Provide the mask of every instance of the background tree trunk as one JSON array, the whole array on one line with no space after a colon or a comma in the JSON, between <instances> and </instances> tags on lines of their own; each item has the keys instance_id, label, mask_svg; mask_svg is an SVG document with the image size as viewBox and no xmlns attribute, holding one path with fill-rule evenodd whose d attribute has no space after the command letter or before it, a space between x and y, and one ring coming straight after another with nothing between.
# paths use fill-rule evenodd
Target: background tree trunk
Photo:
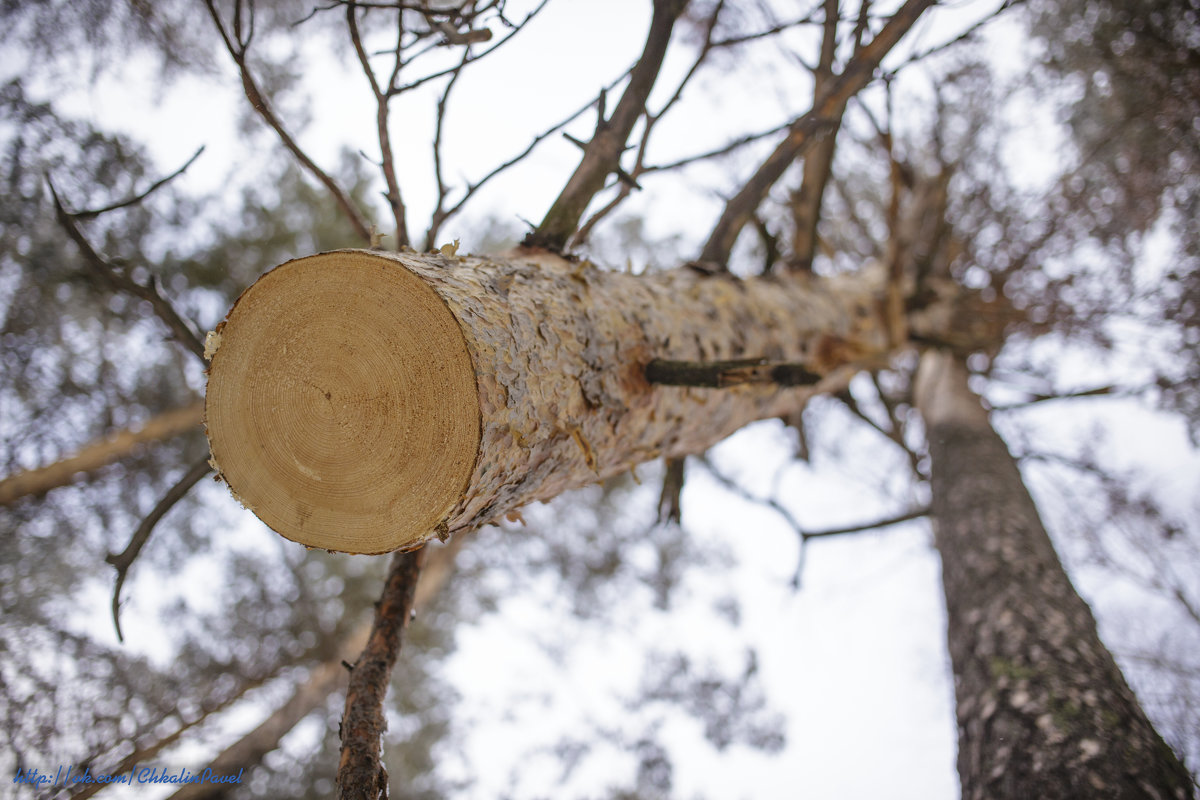
<instances>
[{"instance_id":1,"label":"background tree trunk","mask_svg":"<svg viewBox=\"0 0 1200 800\"><path fill-rule=\"evenodd\" d=\"M948 620L949 648L955 676L959 741L958 766L964 798L1186 798L1192 796L1192 781L1179 760L1151 726L1112 657L1099 638L1092 612L1075 590L1060 563L1014 461L967 382L966 366L945 353L926 354L918 374L916 400L926 424L932 464L932 509L938 549L941 555Z\"/></svg>"}]
</instances>

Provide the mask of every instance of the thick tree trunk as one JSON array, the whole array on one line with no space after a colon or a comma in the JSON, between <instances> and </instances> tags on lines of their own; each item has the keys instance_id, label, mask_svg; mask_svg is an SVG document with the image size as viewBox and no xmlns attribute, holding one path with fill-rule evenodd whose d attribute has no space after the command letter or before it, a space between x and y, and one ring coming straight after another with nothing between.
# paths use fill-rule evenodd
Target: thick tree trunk
<instances>
[{"instance_id":1,"label":"thick tree trunk","mask_svg":"<svg viewBox=\"0 0 1200 800\"><path fill-rule=\"evenodd\" d=\"M137 445L171 438L199 426L202 420L203 404L197 403L186 407L170 410L150 419L139 428L118 431L88 445L74 455L40 468L18 473L0 480L0 506L7 505L27 495L39 495L71 482L76 474L90 472L130 455Z\"/></svg>"},{"instance_id":2,"label":"thick tree trunk","mask_svg":"<svg viewBox=\"0 0 1200 800\"><path fill-rule=\"evenodd\" d=\"M895 337L889 330L880 290L862 281L824 281L803 275L744 279L686 268L640 276L609 272L532 251L504 262L450 256L343 251L296 260L273 270L244 293L212 340L213 354L207 397L207 426L215 462L234 494L273 529L305 545L371 554L415 546L433 535L472 529L527 504L617 474L650 459L701 452L750 422L795 412L811 394L840 386L850 373L838 367L886 353ZM730 379L776 380L715 389L651 384L646 365L662 359L707 362L750 358L793 365L785 370L730 369Z\"/></svg>"},{"instance_id":3,"label":"thick tree trunk","mask_svg":"<svg viewBox=\"0 0 1200 800\"><path fill-rule=\"evenodd\" d=\"M937 546L942 557L950 653L955 675L959 745L958 765L964 798L1191 798L1193 785L1186 770L1149 723L1109 652L1099 639L1092 614L1065 574L1014 462L976 396L968 388L965 367L948 355L932 352L923 358L917 384L917 404L926 422L932 465L932 506Z\"/></svg>"}]
</instances>

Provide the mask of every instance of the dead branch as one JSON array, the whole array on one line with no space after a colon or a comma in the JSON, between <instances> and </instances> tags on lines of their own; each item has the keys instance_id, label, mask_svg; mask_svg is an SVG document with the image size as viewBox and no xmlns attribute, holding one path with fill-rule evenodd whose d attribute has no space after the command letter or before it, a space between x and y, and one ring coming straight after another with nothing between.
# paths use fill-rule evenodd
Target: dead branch
<instances>
[{"instance_id":1,"label":"dead branch","mask_svg":"<svg viewBox=\"0 0 1200 800\"><path fill-rule=\"evenodd\" d=\"M317 166L292 137L266 100L253 76L248 64L247 52L254 33L252 20L248 31L243 34L242 15L242 0L236 0L232 35L216 10L215 0L205 0L206 7L229 54L239 70L245 94L254 109L264 121L276 134L284 146L300 164L309 173L328 190L360 238L369 245L372 241L371 226L357 208L345 190L327 173Z\"/></svg>"},{"instance_id":2,"label":"dead branch","mask_svg":"<svg viewBox=\"0 0 1200 800\"><path fill-rule=\"evenodd\" d=\"M535 136L524 150L498 165L476 182L468 184L462 197L450 207L439 207L432 215L429 232L425 235L428 248L434 247L434 236L449 218L460 212L468 200L480 189L494 178L524 160L545 139L558 132L577 119L596 104L596 100L590 100L565 118ZM602 94L612 89L627 77L632 72L632 67L602 90Z\"/></svg>"},{"instance_id":3,"label":"dead branch","mask_svg":"<svg viewBox=\"0 0 1200 800\"><path fill-rule=\"evenodd\" d=\"M374 621L366 647L352 667L341 731L342 745L337 777L339 800L376 800L388 798L388 777L381 760L381 742L386 726L383 704L392 671L401 646L401 636L412 615L416 588L425 555L425 547L396 553L392 560L382 597L377 605Z\"/></svg>"},{"instance_id":4,"label":"dead branch","mask_svg":"<svg viewBox=\"0 0 1200 800\"><path fill-rule=\"evenodd\" d=\"M105 560L116 568L117 573L112 602L112 614L118 640L124 641L119 620L120 594L129 569L148 540L154 528L161 519L175 504L179 502L198 481L213 469L207 456L198 461L170 488L159 502L143 520L125 548L120 554L109 554Z\"/></svg>"},{"instance_id":5,"label":"dead branch","mask_svg":"<svg viewBox=\"0 0 1200 800\"><path fill-rule=\"evenodd\" d=\"M654 10L645 46L637 63L631 71L629 82L611 117L605 120L600 113L596 131L580 163L540 224L524 241L527 246L544 248L555 252L562 251L578 227L587 207L597 193L603 190L606 178L616 170L634 126L646 111L646 102L661 69L674 25L685 4L676 0L654 0Z\"/></svg>"},{"instance_id":6,"label":"dead branch","mask_svg":"<svg viewBox=\"0 0 1200 800\"><path fill-rule=\"evenodd\" d=\"M389 90L389 94L393 96L413 90L431 81L444 77L462 69L465 65L475 63L492 54L518 34L545 6L549 0L543 0L525 16L521 23L510 23L512 29L488 48L478 53L471 53L459 65L431 73L406 84L394 86Z\"/></svg>"},{"instance_id":7,"label":"dead branch","mask_svg":"<svg viewBox=\"0 0 1200 800\"><path fill-rule=\"evenodd\" d=\"M685 458L668 458L665 462L665 470L658 508L658 523L672 523L677 525L681 524L681 494L685 479Z\"/></svg>"},{"instance_id":8,"label":"dead branch","mask_svg":"<svg viewBox=\"0 0 1200 800\"><path fill-rule=\"evenodd\" d=\"M782 387L811 386L820 382L822 376L812 371L804 364L770 362L762 358L752 358L709 362L683 361L655 359L646 366L645 373L646 380L653 384L710 388L724 388L747 384L772 384Z\"/></svg>"},{"instance_id":9,"label":"dead branch","mask_svg":"<svg viewBox=\"0 0 1200 800\"><path fill-rule=\"evenodd\" d=\"M175 339L205 364L204 349L199 337L173 306L159 291L155 277L151 275L145 284L140 284L118 267L100 256L87 239L78 225L74 215L66 210L51 180L47 175L46 180L52 196L59 224L78 247L87 265L95 275L112 289L124 292L149 302L159 319L165 323Z\"/></svg>"},{"instance_id":10,"label":"dead branch","mask_svg":"<svg viewBox=\"0 0 1200 800\"><path fill-rule=\"evenodd\" d=\"M883 58L896 45L934 0L907 0L872 41L860 48L841 73L829 83L828 91L816 98L812 109L790 124L787 135L727 204L698 258L701 262L725 265L740 232L769 191L786 170L811 144L816 135L827 132L847 101L869 83Z\"/></svg>"},{"instance_id":11,"label":"dead branch","mask_svg":"<svg viewBox=\"0 0 1200 800\"><path fill-rule=\"evenodd\" d=\"M203 402L161 413L145 422L140 428L117 431L87 445L71 456L40 468L17 473L0 481L0 506L10 505L22 497L42 494L52 489L69 484L78 473L89 473L130 454L138 444L167 439L198 427L203 417Z\"/></svg>"},{"instance_id":12,"label":"dead branch","mask_svg":"<svg viewBox=\"0 0 1200 800\"><path fill-rule=\"evenodd\" d=\"M636 180L646 171L645 161L651 135L656 125L681 98L685 89L714 48L714 32L725 5L725 0L719 0L709 17L707 22L704 41L692 65L677 86L676 90L656 113L646 112L634 165L628 175L617 164L616 173L620 189L615 196L584 223L570 240L570 247L577 247L586 242L591 232L598 223L610 214L635 190L641 189ZM586 151L587 145L577 142Z\"/></svg>"},{"instance_id":13,"label":"dead branch","mask_svg":"<svg viewBox=\"0 0 1200 800\"><path fill-rule=\"evenodd\" d=\"M791 257L786 262L788 269L810 273L817 248L817 227L821 217L822 199L831 174L837 136L845 109L844 103L836 112L829 129L811 148L804 158L802 178L800 188L792 198L791 207L794 225ZM837 48L837 28L840 20L837 0L826 0L824 4L825 14L822 43L818 64L814 74L814 96L819 96L826 92L834 77L834 60ZM860 11L860 22L864 20L869 3L864 3Z\"/></svg>"},{"instance_id":14,"label":"dead branch","mask_svg":"<svg viewBox=\"0 0 1200 800\"><path fill-rule=\"evenodd\" d=\"M726 488L745 500L769 508L781 517L792 529L799 539L799 549L798 562L792 581L794 587L799 587L805 559L806 544L809 540L863 532L892 526L923 517L928 516L930 510L928 506L914 509L891 516L865 523L818 530L806 530L789 510L773 497L760 497L751 493L740 484L717 469L706 455L697 459L713 477Z\"/></svg>"},{"instance_id":15,"label":"dead branch","mask_svg":"<svg viewBox=\"0 0 1200 800\"><path fill-rule=\"evenodd\" d=\"M173 172L151 184L147 189L133 196L97 209L73 212L72 215L75 219L84 221L92 219L106 213L135 205L143 201L156 191L184 173L199 157L206 150L203 144L183 165Z\"/></svg>"},{"instance_id":16,"label":"dead branch","mask_svg":"<svg viewBox=\"0 0 1200 800\"><path fill-rule=\"evenodd\" d=\"M443 171L442 144L445 126L446 111L450 94L466 66L470 50L465 50L459 68L451 75L438 100L436 114L435 133L432 150L435 178L437 186L437 204L425 237L424 250L432 250L436 245L436 240L443 218L439 215L444 209L449 190L445 182Z\"/></svg>"},{"instance_id":17,"label":"dead branch","mask_svg":"<svg viewBox=\"0 0 1200 800\"><path fill-rule=\"evenodd\" d=\"M395 228L395 249L400 249L409 245L405 208L396 175L394 153L391 143L389 127L389 106L390 92L397 80L403 63L400 41L404 33L402 12L397 14L397 45L392 69L386 89L381 88L362 43L357 21L357 4L352 1L346 4L346 18L351 40L356 54L376 101L376 130L381 153L380 167L387 187L384 196L392 212Z\"/></svg>"}]
</instances>

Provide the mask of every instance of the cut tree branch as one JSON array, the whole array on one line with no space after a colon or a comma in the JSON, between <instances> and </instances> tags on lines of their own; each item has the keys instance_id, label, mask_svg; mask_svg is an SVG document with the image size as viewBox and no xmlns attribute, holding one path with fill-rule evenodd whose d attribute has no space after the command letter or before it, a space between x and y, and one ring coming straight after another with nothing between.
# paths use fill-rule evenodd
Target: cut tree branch
<instances>
[{"instance_id":1,"label":"cut tree branch","mask_svg":"<svg viewBox=\"0 0 1200 800\"><path fill-rule=\"evenodd\" d=\"M687 386L707 388L724 388L745 384L772 384L784 387L809 386L817 384L823 377L801 364L791 363L773 363L761 358L705 362L665 360L659 359L651 361L646 367L645 376L649 383L676 386Z\"/></svg>"},{"instance_id":2,"label":"cut tree branch","mask_svg":"<svg viewBox=\"0 0 1200 800\"><path fill-rule=\"evenodd\" d=\"M394 554L381 599L377 605L373 626L365 648L352 668L341 732L342 745L337 777L338 800L377 800L388 797L388 776L381 760L382 735L387 728L383 705L392 671L400 649L402 633L412 615L416 588L425 554L425 547Z\"/></svg>"}]
</instances>

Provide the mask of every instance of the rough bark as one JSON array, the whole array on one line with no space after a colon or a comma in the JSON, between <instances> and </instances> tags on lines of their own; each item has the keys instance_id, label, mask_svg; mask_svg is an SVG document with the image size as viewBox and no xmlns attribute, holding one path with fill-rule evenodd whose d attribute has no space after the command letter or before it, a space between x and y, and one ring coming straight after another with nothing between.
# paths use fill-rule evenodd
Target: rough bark
<instances>
[{"instance_id":1,"label":"rough bark","mask_svg":"<svg viewBox=\"0 0 1200 800\"><path fill-rule=\"evenodd\" d=\"M1147 719L1113 659L1098 637L1094 617L1065 574L1010 453L990 425L986 411L968 388L965 366L948 355L930 352L922 361L915 400L926 422L932 465L932 504L937 546L942 558L950 653L955 675L959 745L958 764L963 798L1192 798L1191 777Z\"/></svg>"},{"instance_id":2,"label":"rough bark","mask_svg":"<svg viewBox=\"0 0 1200 800\"><path fill-rule=\"evenodd\" d=\"M170 410L150 419L139 428L118 431L88 445L74 455L43 467L15 474L0 481L0 506L11 504L22 497L42 494L60 486L69 484L77 474L91 472L130 455L138 445L171 438L199 426L203 416L203 403L197 403L186 407Z\"/></svg>"},{"instance_id":3,"label":"rough bark","mask_svg":"<svg viewBox=\"0 0 1200 800\"><path fill-rule=\"evenodd\" d=\"M533 252L503 261L448 256L342 251L289 262L269 273L243 294L221 329L209 377L207 420L214 459L235 495L277 532L308 545L357 552L380 552L414 546L436 534L476 528L526 504L618 474L648 460L701 452L750 422L796 412L810 395L841 386L854 368L886 354L895 340L881 288L861 278L840 281L793 275L745 279L686 268L640 276L611 272ZM721 389L651 384L644 373L651 361L759 360L821 377L818 384L787 388L757 380Z\"/></svg>"}]
</instances>

